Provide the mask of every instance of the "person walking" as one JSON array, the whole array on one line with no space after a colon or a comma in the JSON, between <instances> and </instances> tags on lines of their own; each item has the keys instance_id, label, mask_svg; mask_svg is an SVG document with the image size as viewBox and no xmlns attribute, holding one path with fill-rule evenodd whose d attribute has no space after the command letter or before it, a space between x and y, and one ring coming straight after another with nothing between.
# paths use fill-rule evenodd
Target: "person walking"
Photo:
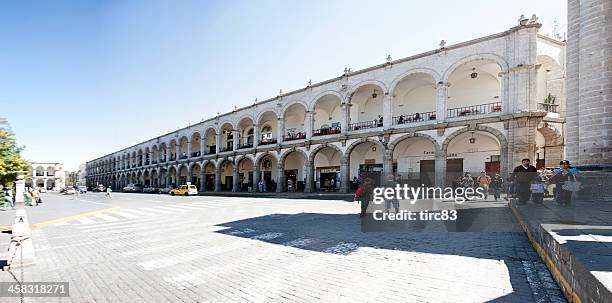
<instances>
[{"instance_id":1,"label":"person walking","mask_svg":"<svg viewBox=\"0 0 612 303\"><path fill-rule=\"evenodd\" d=\"M359 194L359 200L361 203L361 208L360 217L365 217L369 203L373 200L373 189L374 189L372 180L370 178L366 178L358 190Z\"/></svg>"},{"instance_id":2,"label":"person walking","mask_svg":"<svg viewBox=\"0 0 612 303\"><path fill-rule=\"evenodd\" d=\"M112 191L111 186L108 186L106 189L106 197L111 198L112 198Z\"/></svg>"},{"instance_id":3,"label":"person walking","mask_svg":"<svg viewBox=\"0 0 612 303\"><path fill-rule=\"evenodd\" d=\"M329 191L334 191L335 189L335 179L333 178L331 178L329 184Z\"/></svg>"},{"instance_id":4,"label":"person walking","mask_svg":"<svg viewBox=\"0 0 612 303\"><path fill-rule=\"evenodd\" d=\"M12 189L6 188L4 188L4 204L2 209L5 210L7 206L7 204L10 205L13 210L15 209L15 203L13 198Z\"/></svg>"},{"instance_id":5,"label":"person walking","mask_svg":"<svg viewBox=\"0 0 612 303\"><path fill-rule=\"evenodd\" d=\"M530 198L531 193L530 188L531 181L538 176L536 168L530 164L530 159L526 158L521 160L521 164L514 169L512 174L512 178L515 183L515 190L518 197L518 202L521 204L525 204Z\"/></svg>"},{"instance_id":6,"label":"person walking","mask_svg":"<svg viewBox=\"0 0 612 303\"><path fill-rule=\"evenodd\" d=\"M577 179L577 171L575 168L571 168L571 164L568 160L564 160L560 162L561 168L555 171L553 176L549 180L550 183L556 184L555 195L555 199L558 204L564 206L571 206L572 192L580 190L580 185Z\"/></svg>"},{"instance_id":7,"label":"person walking","mask_svg":"<svg viewBox=\"0 0 612 303\"><path fill-rule=\"evenodd\" d=\"M395 210L395 214L399 212L399 200L395 196L390 199L385 199L385 212L389 213L392 206ZM385 183L385 187L390 188L395 188L397 184L398 183L394 180L394 176L390 174L387 178L387 182Z\"/></svg>"},{"instance_id":8,"label":"person walking","mask_svg":"<svg viewBox=\"0 0 612 303\"><path fill-rule=\"evenodd\" d=\"M34 204L37 205L40 203L42 203L42 200L40 196L41 193L40 192L37 188L34 188L31 192L31 193L33 200Z\"/></svg>"},{"instance_id":9,"label":"person walking","mask_svg":"<svg viewBox=\"0 0 612 303\"><path fill-rule=\"evenodd\" d=\"M501 194L501 190L503 186L503 178L501 178L500 174L496 173L492 180L491 179L490 188L493 193L495 201L496 201L500 198Z\"/></svg>"},{"instance_id":10,"label":"person walking","mask_svg":"<svg viewBox=\"0 0 612 303\"><path fill-rule=\"evenodd\" d=\"M478 180L479 187L483 188L485 197L485 199L487 199L489 194L489 187L491 182L491 178L485 172L481 172L481 173L477 180Z\"/></svg>"}]
</instances>

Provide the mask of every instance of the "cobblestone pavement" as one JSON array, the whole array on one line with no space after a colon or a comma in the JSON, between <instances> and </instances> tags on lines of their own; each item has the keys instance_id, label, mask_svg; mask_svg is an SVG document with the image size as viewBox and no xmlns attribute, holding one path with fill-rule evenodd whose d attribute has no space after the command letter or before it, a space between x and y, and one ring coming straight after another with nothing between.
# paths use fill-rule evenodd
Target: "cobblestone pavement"
<instances>
[{"instance_id":1,"label":"cobblestone pavement","mask_svg":"<svg viewBox=\"0 0 612 303\"><path fill-rule=\"evenodd\" d=\"M25 281L69 281L71 294L69 298L25 298L26 302L334 302L565 302L555 285L522 232L472 233L361 233L357 204L339 201L258 198L208 197L173 197L157 195L118 194L107 204L116 207L108 212L58 223L32 230L38 264L24 269ZM13 281L9 272L0 272L0 281ZM516 224L508 209L505 224ZM87 195L91 201L103 201L101 195ZM0 302L19 302L18 298L0 298ZM12 269L14 273L19 277L19 269Z\"/></svg>"}]
</instances>

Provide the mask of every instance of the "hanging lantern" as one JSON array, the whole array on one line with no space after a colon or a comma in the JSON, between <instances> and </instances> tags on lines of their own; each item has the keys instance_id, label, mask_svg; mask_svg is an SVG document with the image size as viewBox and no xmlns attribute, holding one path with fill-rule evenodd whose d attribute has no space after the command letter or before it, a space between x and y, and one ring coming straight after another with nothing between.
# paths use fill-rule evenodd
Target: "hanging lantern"
<instances>
[{"instance_id":1,"label":"hanging lantern","mask_svg":"<svg viewBox=\"0 0 612 303\"><path fill-rule=\"evenodd\" d=\"M473 79L477 78L478 74L475 70L475 68L472 68L472 73L470 75L471 78Z\"/></svg>"},{"instance_id":2,"label":"hanging lantern","mask_svg":"<svg viewBox=\"0 0 612 303\"><path fill-rule=\"evenodd\" d=\"M470 144L475 144L476 142L476 137L475 139L474 134L472 131L471 136L469 139Z\"/></svg>"}]
</instances>

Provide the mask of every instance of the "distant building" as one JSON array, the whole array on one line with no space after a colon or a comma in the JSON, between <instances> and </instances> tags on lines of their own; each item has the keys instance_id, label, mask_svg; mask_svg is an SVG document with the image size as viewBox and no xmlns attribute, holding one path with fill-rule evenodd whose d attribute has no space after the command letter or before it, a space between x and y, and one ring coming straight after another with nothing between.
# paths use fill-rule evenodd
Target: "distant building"
<instances>
[{"instance_id":1,"label":"distant building","mask_svg":"<svg viewBox=\"0 0 612 303\"><path fill-rule=\"evenodd\" d=\"M45 162L31 162L31 165L29 169L30 175L26 179L26 187L43 187L49 190L58 190L66 185L66 174L63 170L63 163Z\"/></svg>"}]
</instances>

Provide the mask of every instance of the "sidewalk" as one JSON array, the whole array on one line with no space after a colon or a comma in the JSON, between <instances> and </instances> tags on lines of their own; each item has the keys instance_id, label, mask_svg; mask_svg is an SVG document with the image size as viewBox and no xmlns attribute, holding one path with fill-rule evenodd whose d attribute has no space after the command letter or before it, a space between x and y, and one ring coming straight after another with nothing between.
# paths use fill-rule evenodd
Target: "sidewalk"
<instances>
[{"instance_id":1,"label":"sidewalk","mask_svg":"<svg viewBox=\"0 0 612 303\"><path fill-rule=\"evenodd\" d=\"M326 192L284 192L280 193L272 192L255 192L251 193L247 192L237 192L223 191L219 192L208 191L204 192L199 192L199 196L217 196L240 197L248 197L271 198L278 198L301 199L313 199L336 200L341 200L353 202L354 198L354 193Z\"/></svg>"},{"instance_id":2,"label":"sidewalk","mask_svg":"<svg viewBox=\"0 0 612 303\"><path fill-rule=\"evenodd\" d=\"M596 201L574 201L571 207L559 207L554 201L546 199L544 206L530 204L522 205L512 202L510 206L519 222L525 230L532 244L549 268L570 302L612 302L612 202Z\"/></svg>"}]
</instances>

